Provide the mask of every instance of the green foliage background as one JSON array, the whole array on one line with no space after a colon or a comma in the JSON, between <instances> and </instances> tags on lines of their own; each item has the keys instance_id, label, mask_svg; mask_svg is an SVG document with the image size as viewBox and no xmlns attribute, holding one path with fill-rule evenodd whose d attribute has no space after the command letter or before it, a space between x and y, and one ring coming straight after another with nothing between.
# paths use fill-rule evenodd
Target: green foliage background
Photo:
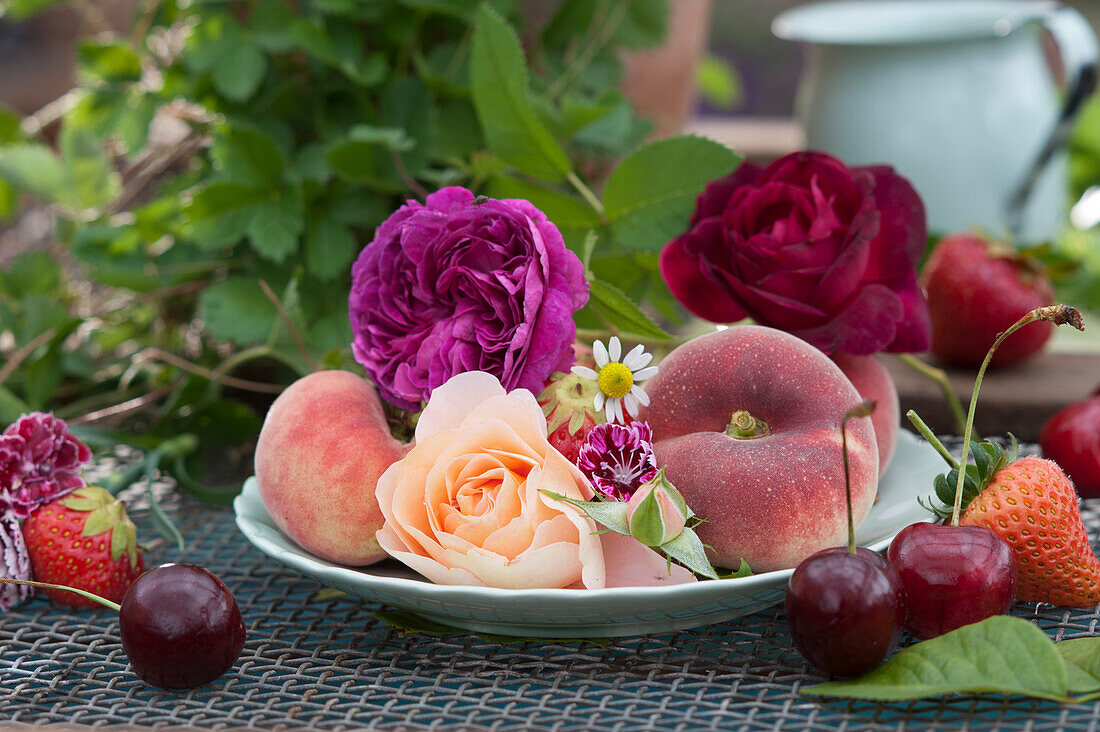
<instances>
[{"instance_id":1,"label":"green foliage background","mask_svg":"<svg viewBox=\"0 0 1100 732\"><path fill-rule=\"evenodd\" d=\"M317 367L352 368L347 306L350 264L383 219L405 200L447 185L462 185L491 196L528 198L545 211L585 262L592 288L591 304L577 316L581 328L661 340L667 334L634 303L646 299L650 311L674 322L680 312L655 271L658 248L682 229L705 182L734 168L739 158L717 143L689 136L641 145L651 129L619 91L620 51L654 46L664 37L669 9L667 0L563 0L543 27L531 28L518 2L463 0L149 0L141 3L130 35L84 40L79 47L79 84L52 138L24 133L34 127L10 113L0 114L0 216L15 217L31 197L54 211L64 267L40 251L23 255L0 278L0 333L10 334L0 379L0 424L40 408L81 423L81 436L107 445L122 440L149 448L177 439L157 455L185 487L206 498L225 500L248 465L265 406L283 385ZM17 19L52 3L47 0L13 0L4 12ZM231 489L223 495L204 484L224 481Z\"/></svg>"}]
</instances>

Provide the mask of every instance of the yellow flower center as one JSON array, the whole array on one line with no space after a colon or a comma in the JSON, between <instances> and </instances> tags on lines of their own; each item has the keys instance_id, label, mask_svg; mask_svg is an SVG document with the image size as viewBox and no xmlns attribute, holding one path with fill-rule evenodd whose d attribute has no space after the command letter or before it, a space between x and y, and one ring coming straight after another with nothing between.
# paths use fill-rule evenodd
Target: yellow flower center
<instances>
[{"instance_id":1,"label":"yellow flower center","mask_svg":"<svg viewBox=\"0 0 1100 732\"><path fill-rule=\"evenodd\" d=\"M634 382L630 369L620 362L611 362L599 370L598 384L601 391L609 398L621 398L629 392Z\"/></svg>"}]
</instances>

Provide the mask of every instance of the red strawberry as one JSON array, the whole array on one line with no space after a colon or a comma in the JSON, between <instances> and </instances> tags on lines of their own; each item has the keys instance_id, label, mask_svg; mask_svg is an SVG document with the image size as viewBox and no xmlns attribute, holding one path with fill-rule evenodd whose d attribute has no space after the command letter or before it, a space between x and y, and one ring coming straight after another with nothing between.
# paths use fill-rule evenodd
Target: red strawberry
<instances>
[{"instance_id":1,"label":"red strawberry","mask_svg":"<svg viewBox=\"0 0 1100 732\"><path fill-rule=\"evenodd\" d=\"M1100 563L1090 546L1073 484L1056 463L1039 457L1029 456L1011 462L994 473L988 484L970 502L960 520L961 525L984 526L1001 536L1014 551L1018 573L1017 599L1077 607L1093 606L1100 602Z\"/></svg>"},{"instance_id":2,"label":"red strawberry","mask_svg":"<svg viewBox=\"0 0 1100 732\"><path fill-rule=\"evenodd\" d=\"M132 582L142 573L144 567L142 558L136 547L136 529L122 505L102 488L87 486L38 508L24 522L23 531L35 580L82 589L119 603ZM96 603L73 593L56 590L44 591L56 603L79 607L95 607Z\"/></svg>"},{"instance_id":3,"label":"red strawberry","mask_svg":"<svg viewBox=\"0 0 1100 732\"><path fill-rule=\"evenodd\" d=\"M606 422L604 412L594 412L594 399L599 386L594 382L571 373L554 372L547 383L546 388L537 396L548 422L548 441L571 462L575 464L588 433L594 425Z\"/></svg>"},{"instance_id":4,"label":"red strawberry","mask_svg":"<svg viewBox=\"0 0 1100 732\"><path fill-rule=\"evenodd\" d=\"M932 326L932 353L949 364L975 368L982 362L991 343L1023 314L1053 301L1053 289L1042 265L1004 245L989 242L972 234L956 234L941 239L922 270L921 281L926 291ZM1044 322L1014 334L1004 342L992 360L991 366L1002 366L1019 361L1038 352L1049 338L1055 326Z\"/></svg>"}]
</instances>

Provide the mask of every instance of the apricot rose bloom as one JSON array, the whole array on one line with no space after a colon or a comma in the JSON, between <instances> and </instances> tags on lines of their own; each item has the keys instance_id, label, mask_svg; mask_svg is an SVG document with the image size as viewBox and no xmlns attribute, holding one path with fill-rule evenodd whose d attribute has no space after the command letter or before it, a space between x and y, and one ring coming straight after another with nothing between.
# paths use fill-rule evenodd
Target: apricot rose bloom
<instances>
[{"instance_id":1,"label":"apricot rose bloom","mask_svg":"<svg viewBox=\"0 0 1100 732\"><path fill-rule=\"evenodd\" d=\"M538 588L602 588L620 586L647 586L695 581L694 574L674 565L670 573L665 559L630 537L612 533L598 534L601 528L576 507L548 497L543 490L580 500L592 500L594 491L581 472L547 442L547 423L534 395L523 388L507 393L495 376L477 371L458 374L434 391L417 424L415 447L381 476L375 491L386 522L376 536L385 552L435 583L519 589Z\"/></svg>"}]
</instances>

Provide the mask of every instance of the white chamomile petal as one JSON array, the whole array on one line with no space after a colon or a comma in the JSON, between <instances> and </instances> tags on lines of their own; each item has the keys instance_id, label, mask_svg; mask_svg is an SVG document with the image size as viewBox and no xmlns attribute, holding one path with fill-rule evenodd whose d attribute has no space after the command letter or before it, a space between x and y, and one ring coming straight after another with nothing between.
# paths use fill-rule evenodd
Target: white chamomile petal
<instances>
[{"instance_id":1,"label":"white chamomile petal","mask_svg":"<svg viewBox=\"0 0 1100 732\"><path fill-rule=\"evenodd\" d=\"M644 346L640 344L634 348L623 358L622 363L632 370L639 369L645 366L652 357L644 352Z\"/></svg>"},{"instance_id":2,"label":"white chamomile petal","mask_svg":"<svg viewBox=\"0 0 1100 732\"><path fill-rule=\"evenodd\" d=\"M610 361L617 362L620 360L622 354L621 343L617 336L611 336L609 343L609 355Z\"/></svg>"},{"instance_id":3,"label":"white chamomile petal","mask_svg":"<svg viewBox=\"0 0 1100 732\"><path fill-rule=\"evenodd\" d=\"M608 420L610 422L620 423L623 422L621 398L610 398L608 401L608 407L609 411Z\"/></svg>"},{"instance_id":4,"label":"white chamomile petal","mask_svg":"<svg viewBox=\"0 0 1100 732\"><path fill-rule=\"evenodd\" d=\"M597 367L601 369L610 362L607 349L602 341L597 340L593 342L593 354Z\"/></svg>"},{"instance_id":5,"label":"white chamomile petal","mask_svg":"<svg viewBox=\"0 0 1100 732\"><path fill-rule=\"evenodd\" d=\"M645 380L651 378L657 374L659 370L657 366L652 366L644 368L632 373L633 380L636 382Z\"/></svg>"},{"instance_id":6,"label":"white chamomile petal","mask_svg":"<svg viewBox=\"0 0 1100 732\"><path fill-rule=\"evenodd\" d=\"M604 409L606 400L606 395L601 391L597 391L594 398L594 411L599 412Z\"/></svg>"},{"instance_id":7,"label":"white chamomile petal","mask_svg":"<svg viewBox=\"0 0 1100 732\"><path fill-rule=\"evenodd\" d=\"M639 405L638 401L633 394L628 392L627 394L622 397L622 402L631 417L637 417L639 409Z\"/></svg>"},{"instance_id":8,"label":"white chamomile petal","mask_svg":"<svg viewBox=\"0 0 1100 732\"><path fill-rule=\"evenodd\" d=\"M574 365L571 370L573 374L585 379L598 380L598 373L589 367Z\"/></svg>"},{"instance_id":9,"label":"white chamomile petal","mask_svg":"<svg viewBox=\"0 0 1100 732\"><path fill-rule=\"evenodd\" d=\"M647 393L640 387L635 385L630 388L629 394L643 406L648 406L650 403L650 399Z\"/></svg>"}]
</instances>

